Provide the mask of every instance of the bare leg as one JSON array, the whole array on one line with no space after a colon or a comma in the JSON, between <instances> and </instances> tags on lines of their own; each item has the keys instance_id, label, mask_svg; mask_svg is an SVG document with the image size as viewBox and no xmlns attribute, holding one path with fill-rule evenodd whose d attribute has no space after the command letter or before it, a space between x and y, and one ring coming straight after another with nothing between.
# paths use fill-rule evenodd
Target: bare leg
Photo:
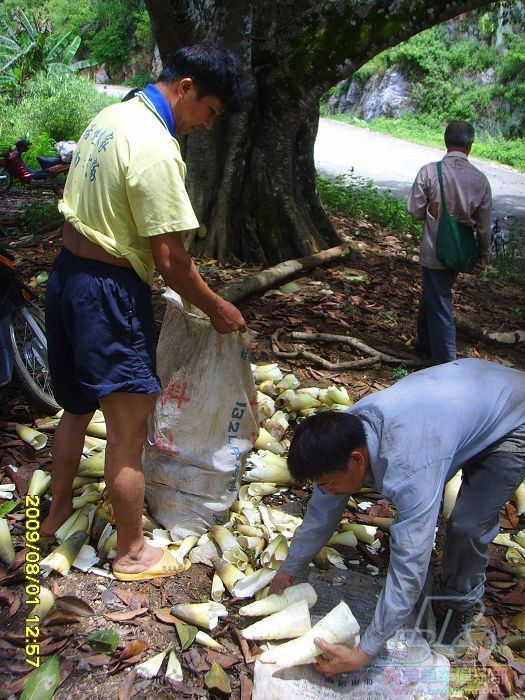
<instances>
[{"instance_id":1,"label":"bare leg","mask_svg":"<svg viewBox=\"0 0 525 700\"><path fill-rule=\"evenodd\" d=\"M83 449L86 429L94 413L76 415L64 411L54 436L52 459L52 501L49 513L41 526L41 536L53 535L57 530L73 512L72 503L72 484L77 472Z\"/></svg>"},{"instance_id":2,"label":"bare leg","mask_svg":"<svg viewBox=\"0 0 525 700\"><path fill-rule=\"evenodd\" d=\"M117 555L113 564L113 570L126 573L140 573L161 560L163 552L161 548L154 548L147 545L142 532L142 515L144 500L144 479L141 462L141 455L147 433L147 418L153 407L156 395L116 393L99 400L105 416L107 429L107 444L105 460L105 478L116 521L117 531Z\"/></svg>"}]
</instances>

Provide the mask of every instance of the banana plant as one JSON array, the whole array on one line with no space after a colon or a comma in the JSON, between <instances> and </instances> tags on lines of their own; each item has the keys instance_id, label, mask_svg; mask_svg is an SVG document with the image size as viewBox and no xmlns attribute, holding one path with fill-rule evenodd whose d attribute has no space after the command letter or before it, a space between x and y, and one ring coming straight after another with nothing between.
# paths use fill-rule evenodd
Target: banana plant
<instances>
[{"instance_id":1,"label":"banana plant","mask_svg":"<svg viewBox=\"0 0 525 700\"><path fill-rule=\"evenodd\" d=\"M96 65L96 61L89 59L77 61L74 60L81 43L81 37L68 32L57 40L51 33L49 22L39 20L35 17L31 20L19 6L12 13L12 19L10 23L5 20L1 21L0 40L0 84L4 89L14 91L21 95L26 81L40 72L65 72L76 73L85 68Z\"/></svg>"}]
</instances>

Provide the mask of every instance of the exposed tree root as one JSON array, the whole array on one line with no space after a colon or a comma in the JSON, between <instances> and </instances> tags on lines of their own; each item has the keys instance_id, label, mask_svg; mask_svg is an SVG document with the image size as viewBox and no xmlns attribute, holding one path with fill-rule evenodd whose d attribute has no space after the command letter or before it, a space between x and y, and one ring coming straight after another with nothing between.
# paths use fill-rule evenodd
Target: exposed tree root
<instances>
[{"instance_id":1,"label":"exposed tree root","mask_svg":"<svg viewBox=\"0 0 525 700\"><path fill-rule=\"evenodd\" d=\"M309 334L298 332L291 332L286 335L291 339L309 343L314 342L339 343L348 345L362 354L369 355L365 358L338 363L332 363L302 347L291 352L287 352L280 349L280 337L284 333L283 329L278 329L272 336L272 351L278 359L294 359L303 358L317 364L323 368L329 370L357 369L365 367L376 366L382 363L390 365L398 365L402 363L407 367L424 367L429 364L420 359L397 356L381 352L369 346L359 339L347 336L319 333Z\"/></svg>"}]
</instances>

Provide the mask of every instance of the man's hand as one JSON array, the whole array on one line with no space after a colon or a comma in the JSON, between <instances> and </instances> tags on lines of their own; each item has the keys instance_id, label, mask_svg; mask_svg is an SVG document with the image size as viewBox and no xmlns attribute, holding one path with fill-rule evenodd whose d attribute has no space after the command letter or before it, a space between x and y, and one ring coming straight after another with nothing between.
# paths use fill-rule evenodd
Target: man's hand
<instances>
[{"instance_id":1,"label":"man's hand","mask_svg":"<svg viewBox=\"0 0 525 700\"><path fill-rule=\"evenodd\" d=\"M314 643L325 652L322 656L318 656L313 667L327 678L329 678L341 673L359 670L369 662L372 657L363 651L360 647L350 648L342 644L329 644L324 640L319 638L315 638Z\"/></svg>"},{"instance_id":2,"label":"man's hand","mask_svg":"<svg viewBox=\"0 0 525 700\"><path fill-rule=\"evenodd\" d=\"M215 329L222 334L232 333L237 331L242 332L246 331L246 323L240 311L231 303L217 296L217 303L215 309L209 313L210 320Z\"/></svg>"},{"instance_id":3,"label":"man's hand","mask_svg":"<svg viewBox=\"0 0 525 700\"><path fill-rule=\"evenodd\" d=\"M278 572L274 577L271 582L269 590L269 594L281 594L285 589L294 584L296 577L292 575L288 575L282 572Z\"/></svg>"}]
</instances>

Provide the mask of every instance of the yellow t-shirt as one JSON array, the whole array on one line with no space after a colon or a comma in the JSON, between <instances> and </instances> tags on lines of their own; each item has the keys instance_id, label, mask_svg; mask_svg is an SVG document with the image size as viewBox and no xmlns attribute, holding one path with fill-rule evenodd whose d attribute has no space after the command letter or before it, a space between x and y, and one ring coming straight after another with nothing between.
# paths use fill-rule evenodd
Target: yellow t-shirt
<instances>
[{"instance_id":1,"label":"yellow t-shirt","mask_svg":"<svg viewBox=\"0 0 525 700\"><path fill-rule=\"evenodd\" d=\"M196 229L199 225L184 185L186 168L181 156L179 145L152 110L138 98L106 107L92 121L79 140L72 161L59 211L79 232L114 256L126 258L143 281L151 285L154 273L154 264L148 237L178 231Z\"/></svg>"}]
</instances>

